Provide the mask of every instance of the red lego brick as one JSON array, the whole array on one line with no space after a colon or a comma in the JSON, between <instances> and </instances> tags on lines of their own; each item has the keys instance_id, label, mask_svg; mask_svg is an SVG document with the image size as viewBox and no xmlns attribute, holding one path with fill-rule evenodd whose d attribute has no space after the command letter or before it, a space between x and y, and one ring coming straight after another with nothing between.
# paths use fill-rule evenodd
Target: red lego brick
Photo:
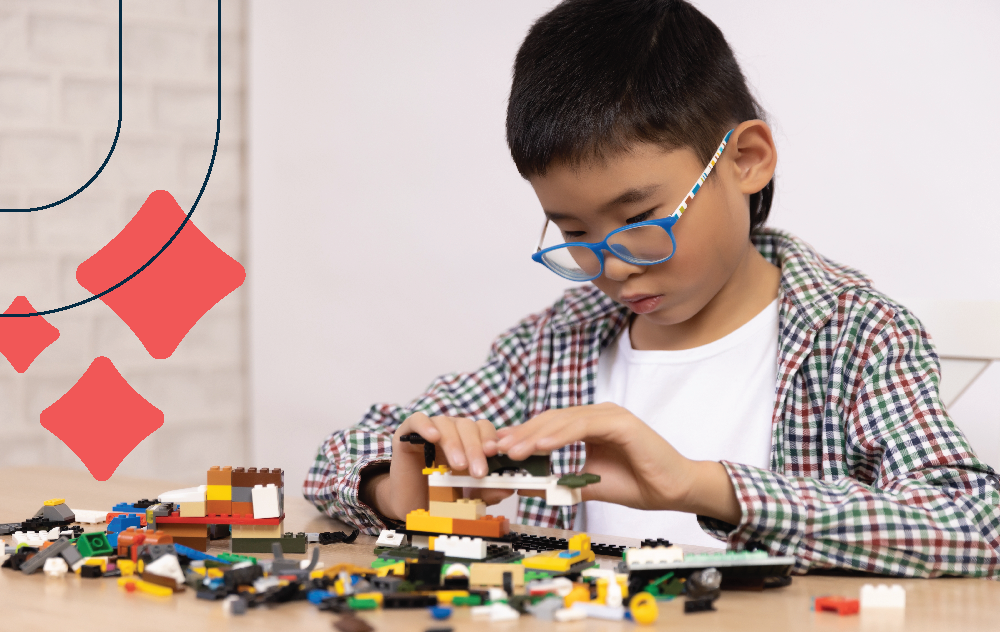
<instances>
[{"instance_id":1,"label":"red lego brick","mask_svg":"<svg viewBox=\"0 0 1000 632\"><path fill-rule=\"evenodd\" d=\"M859 600L855 599L848 599L843 596L826 596L816 598L814 602L814 609L818 612L826 611L829 612L836 612L842 616L859 613Z\"/></svg>"}]
</instances>

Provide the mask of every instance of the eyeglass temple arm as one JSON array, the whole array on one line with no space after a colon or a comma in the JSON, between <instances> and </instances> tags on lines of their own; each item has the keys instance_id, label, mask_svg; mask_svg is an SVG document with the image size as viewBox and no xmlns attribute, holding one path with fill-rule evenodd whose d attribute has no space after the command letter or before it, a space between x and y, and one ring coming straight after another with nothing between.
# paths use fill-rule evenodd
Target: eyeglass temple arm
<instances>
[{"instance_id":1,"label":"eyeglass temple arm","mask_svg":"<svg viewBox=\"0 0 1000 632\"><path fill-rule=\"evenodd\" d=\"M542 250L542 246L547 229L550 220L546 216L543 226L542 233L535 252L539 252Z\"/></svg>"},{"instance_id":2,"label":"eyeglass temple arm","mask_svg":"<svg viewBox=\"0 0 1000 632\"><path fill-rule=\"evenodd\" d=\"M672 215L679 218L687 208L687 206L704 183L721 156L732 134L735 130L731 129L725 136L708 165L693 187L685 197Z\"/></svg>"}]
</instances>

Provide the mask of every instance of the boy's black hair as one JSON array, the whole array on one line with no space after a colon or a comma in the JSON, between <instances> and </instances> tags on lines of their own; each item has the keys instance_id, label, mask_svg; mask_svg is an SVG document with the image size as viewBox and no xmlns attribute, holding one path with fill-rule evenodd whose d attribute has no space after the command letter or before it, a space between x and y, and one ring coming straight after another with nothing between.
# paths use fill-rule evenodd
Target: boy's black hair
<instances>
[{"instance_id":1,"label":"boy's black hair","mask_svg":"<svg viewBox=\"0 0 1000 632\"><path fill-rule=\"evenodd\" d=\"M521 176L543 175L554 160L576 164L589 159L599 159L628 149L634 142L653 142L672 148L691 147L707 165L726 132L742 121L763 118L763 111L751 93L733 53L717 25L684 0L566 0L536 21L529 31L516 56L507 114L507 142ZM761 191L750 196L751 233L766 221L774 194L773 178Z\"/></svg>"}]
</instances>

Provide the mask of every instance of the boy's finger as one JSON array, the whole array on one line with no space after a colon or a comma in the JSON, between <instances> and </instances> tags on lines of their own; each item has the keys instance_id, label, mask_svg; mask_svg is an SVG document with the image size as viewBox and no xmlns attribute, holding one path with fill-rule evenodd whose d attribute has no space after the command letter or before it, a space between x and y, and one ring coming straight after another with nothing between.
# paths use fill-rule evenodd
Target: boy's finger
<instances>
[{"instance_id":1,"label":"boy's finger","mask_svg":"<svg viewBox=\"0 0 1000 632\"><path fill-rule=\"evenodd\" d=\"M477 420L476 424L479 430L481 443L482 441L483 451L486 456L494 456L497 452L497 431L493 424L487 420Z\"/></svg>"},{"instance_id":2,"label":"boy's finger","mask_svg":"<svg viewBox=\"0 0 1000 632\"><path fill-rule=\"evenodd\" d=\"M480 428L476 423L468 419L455 419L455 427L463 446L470 474L475 477L480 477L485 476L487 469L486 459L484 454L480 436Z\"/></svg>"},{"instance_id":3,"label":"boy's finger","mask_svg":"<svg viewBox=\"0 0 1000 632\"><path fill-rule=\"evenodd\" d=\"M434 443L438 442L441 438L439 430L427 415L419 412L415 412L408 417L400 426L396 433L396 437L415 432L426 440ZM421 451L423 448L418 446Z\"/></svg>"},{"instance_id":4,"label":"boy's finger","mask_svg":"<svg viewBox=\"0 0 1000 632\"><path fill-rule=\"evenodd\" d=\"M454 470L465 470L468 465L462 441L459 435L453 418L440 416L431 418L431 420L440 434L440 439L438 443L439 452L443 452L449 466Z\"/></svg>"},{"instance_id":5,"label":"boy's finger","mask_svg":"<svg viewBox=\"0 0 1000 632\"><path fill-rule=\"evenodd\" d=\"M524 442L554 420L564 416L564 411L573 409L555 409L545 411L524 423L512 428L504 428L498 435L498 446L499 450L509 454L509 449Z\"/></svg>"}]
</instances>

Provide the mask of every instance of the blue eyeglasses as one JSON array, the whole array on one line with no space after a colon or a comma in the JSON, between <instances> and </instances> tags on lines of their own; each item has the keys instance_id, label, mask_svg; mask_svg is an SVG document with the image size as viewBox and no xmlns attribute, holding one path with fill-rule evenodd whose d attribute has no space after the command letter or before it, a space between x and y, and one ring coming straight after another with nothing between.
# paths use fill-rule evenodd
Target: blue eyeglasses
<instances>
[{"instance_id":1,"label":"blue eyeglasses","mask_svg":"<svg viewBox=\"0 0 1000 632\"><path fill-rule=\"evenodd\" d=\"M661 263L671 259L676 250L676 241L671 229L684 212L715 166L734 130L730 130L725 136L708 165L693 187L670 216L660 219L649 220L625 226L610 232L600 243L570 242L542 249L549 220L545 223L537 251L532 256L533 260L542 264L555 273L571 281L585 282L601 277L604 269L604 250L626 262L635 265L646 266ZM665 232L669 240L663 238Z\"/></svg>"}]
</instances>

